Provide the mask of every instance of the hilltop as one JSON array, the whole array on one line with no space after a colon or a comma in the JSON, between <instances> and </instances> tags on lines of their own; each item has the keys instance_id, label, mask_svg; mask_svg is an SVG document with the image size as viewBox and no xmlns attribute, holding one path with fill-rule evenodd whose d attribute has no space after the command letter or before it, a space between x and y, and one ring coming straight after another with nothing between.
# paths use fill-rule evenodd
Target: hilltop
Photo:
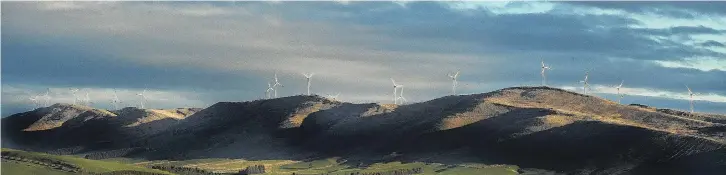
<instances>
[{"instance_id":1,"label":"hilltop","mask_svg":"<svg viewBox=\"0 0 726 175\"><path fill-rule=\"evenodd\" d=\"M13 115L2 119L2 127L3 147L42 150L64 148L56 151L67 152L73 152L104 145L121 145L128 147L127 141L141 138L158 133L177 123L185 118L201 109L197 108L157 109L141 109L130 107L112 111L92 108L85 106L59 103L51 106Z\"/></svg>"},{"instance_id":2,"label":"hilltop","mask_svg":"<svg viewBox=\"0 0 726 175\"><path fill-rule=\"evenodd\" d=\"M382 162L456 164L469 163L506 164L573 174L661 173L712 174L726 169L726 127L723 115L693 113L632 105L624 105L597 97L549 87L512 87L486 93L450 96L407 105L370 104L356 104L336 101L316 96L296 96L244 102L221 102L204 109L154 110L130 108L113 111L63 105L57 105L11 116L3 120L3 140L12 140L16 147L31 150L85 155L90 158L126 157L148 160L182 160L220 158L255 160L306 160L337 156L347 166L364 166ZM86 139L73 139L85 134ZM43 141L33 142L26 138Z\"/></svg>"}]
</instances>

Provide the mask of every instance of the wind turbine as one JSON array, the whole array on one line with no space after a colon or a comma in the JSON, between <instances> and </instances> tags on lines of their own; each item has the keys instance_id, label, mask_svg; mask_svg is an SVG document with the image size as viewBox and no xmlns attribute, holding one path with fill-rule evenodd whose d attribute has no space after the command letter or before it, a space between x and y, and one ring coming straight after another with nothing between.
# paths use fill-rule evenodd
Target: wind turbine
<instances>
[{"instance_id":1,"label":"wind turbine","mask_svg":"<svg viewBox=\"0 0 726 175\"><path fill-rule=\"evenodd\" d=\"M304 77L305 76L307 80L307 95L310 95L310 89L311 83L311 79L314 74L315 73L311 73L307 74L303 73Z\"/></svg>"},{"instance_id":2,"label":"wind turbine","mask_svg":"<svg viewBox=\"0 0 726 175\"><path fill-rule=\"evenodd\" d=\"M552 69L548 66L546 66L542 58L541 65L542 63L541 71L541 75L543 79L542 81L542 85L545 86L546 86L546 76L545 71L548 70Z\"/></svg>"},{"instance_id":3,"label":"wind turbine","mask_svg":"<svg viewBox=\"0 0 726 175\"><path fill-rule=\"evenodd\" d=\"M71 92L74 98L73 100L73 104L76 105L78 98L76 94L79 90L80 89L74 88L69 88L69 89Z\"/></svg>"},{"instance_id":4,"label":"wind turbine","mask_svg":"<svg viewBox=\"0 0 726 175\"><path fill-rule=\"evenodd\" d=\"M587 94L587 93L586 89L589 88L588 78L589 74L589 70L587 70L585 74L585 76L584 80L581 80L580 83L583 83L583 94Z\"/></svg>"},{"instance_id":5,"label":"wind turbine","mask_svg":"<svg viewBox=\"0 0 726 175\"><path fill-rule=\"evenodd\" d=\"M404 87L403 85L399 85L399 86L401 90L400 89L399 95L397 99L398 99L402 100L400 102L400 104L404 104L403 103L408 101L403 97L403 93Z\"/></svg>"},{"instance_id":6,"label":"wind turbine","mask_svg":"<svg viewBox=\"0 0 726 175\"><path fill-rule=\"evenodd\" d=\"M50 90L50 88L47 88L47 90L44 96L45 100L45 105L43 106L50 106L50 102L51 98L49 94Z\"/></svg>"},{"instance_id":7,"label":"wind turbine","mask_svg":"<svg viewBox=\"0 0 726 175\"><path fill-rule=\"evenodd\" d=\"M618 101L619 105L621 102L621 100L623 97L625 95L620 93L620 89L622 88L624 81L625 80L622 80L620 85L616 87L618 96Z\"/></svg>"},{"instance_id":8,"label":"wind turbine","mask_svg":"<svg viewBox=\"0 0 726 175\"><path fill-rule=\"evenodd\" d=\"M266 97L268 99L270 99L271 95L270 91L274 91L273 86L272 87L271 83L268 82L268 87L265 91Z\"/></svg>"},{"instance_id":9,"label":"wind turbine","mask_svg":"<svg viewBox=\"0 0 726 175\"><path fill-rule=\"evenodd\" d=\"M86 106L90 106L91 104L90 100L89 93L90 92L86 91L85 98L84 97L84 102Z\"/></svg>"},{"instance_id":10,"label":"wind turbine","mask_svg":"<svg viewBox=\"0 0 726 175\"><path fill-rule=\"evenodd\" d=\"M115 89L113 89L113 97L112 102L114 106L114 110L118 110L120 101L118 97Z\"/></svg>"},{"instance_id":11,"label":"wind turbine","mask_svg":"<svg viewBox=\"0 0 726 175\"><path fill-rule=\"evenodd\" d=\"M452 94L455 95L456 95L456 88L458 84L457 79L460 72L458 70L456 73L452 75L450 72L448 75L452 80L453 81L452 86Z\"/></svg>"},{"instance_id":12,"label":"wind turbine","mask_svg":"<svg viewBox=\"0 0 726 175\"><path fill-rule=\"evenodd\" d=\"M39 104L37 100L38 100L38 96L36 95L37 96L33 96L29 97L29 100L33 103L34 107L34 109L35 109L39 108Z\"/></svg>"},{"instance_id":13,"label":"wind turbine","mask_svg":"<svg viewBox=\"0 0 726 175\"><path fill-rule=\"evenodd\" d=\"M275 84L273 84L274 92L274 97L277 98L277 87L278 85L282 87L284 87L283 85L279 83L276 72L274 76Z\"/></svg>"},{"instance_id":14,"label":"wind turbine","mask_svg":"<svg viewBox=\"0 0 726 175\"><path fill-rule=\"evenodd\" d=\"M402 85L395 84L397 83L395 81L393 78L390 78L392 82L394 91L393 94L393 100L394 104L397 104L397 88Z\"/></svg>"},{"instance_id":15,"label":"wind turbine","mask_svg":"<svg viewBox=\"0 0 726 175\"><path fill-rule=\"evenodd\" d=\"M328 94L327 97L328 98L333 100L337 100L337 99L340 94L341 93L338 93L335 95Z\"/></svg>"},{"instance_id":16,"label":"wind turbine","mask_svg":"<svg viewBox=\"0 0 726 175\"><path fill-rule=\"evenodd\" d=\"M686 86L688 90L689 95L690 107L691 113L694 113L694 107L693 98L694 94L690 88L686 85Z\"/></svg>"},{"instance_id":17,"label":"wind turbine","mask_svg":"<svg viewBox=\"0 0 726 175\"><path fill-rule=\"evenodd\" d=\"M144 102L146 99L145 95L146 89L145 89L140 93L139 93L135 95L140 96L141 99L140 104L140 108L143 109L144 109Z\"/></svg>"}]
</instances>

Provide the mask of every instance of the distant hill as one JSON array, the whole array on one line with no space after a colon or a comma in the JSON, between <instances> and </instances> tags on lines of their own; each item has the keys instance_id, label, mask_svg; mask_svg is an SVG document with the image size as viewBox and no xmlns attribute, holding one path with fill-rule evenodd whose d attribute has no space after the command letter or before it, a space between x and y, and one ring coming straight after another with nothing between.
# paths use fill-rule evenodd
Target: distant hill
<instances>
[{"instance_id":1,"label":"distant hill","mask_svg":"<svg viewBox=\"0 0 726 175\"><path fill-rule=\"evenodd\" d=\"M2 119L2 127L3 147L37 150L52 150L67 153L74 153L80 151L85 151L108 147L135 147L127 141L143 138L160 132L176 124L188 116L200 110L199 108L183 108L162 110L158 109L141 109L130 107L115 111L110 111L102 109L96 109L84 106L59 103L51 106L13 115Z\"/></svg>"},{"instance_id":2,"label":"distant hill","mask_svg":"<svg viewBox=\"0 0 726 175\"><path fill-rule=\"evenodd\" d=\"M247 160L266 160L270 159L303 160L316 157L342 157L350 166L388 161L450 163L479 162L493 164L508 164L574 174L611 174L624 173L647 174L715 174L726 171L726 127L723 115L694 113L632 105L623 105L601 98L549 87L513 87L486 93L443 97L424 102L405 105L344 103L316 96L295 96L245 102L221 102L204 109L145 110L133 108L111 111L56 104L52 106L3 118L3 145L32 150L86 155L90 158L131 157L153 160L183 160L203 158L243 158ZM12 145L6 145L5 140L11 140Z\"/></svg>"}]
</instances>

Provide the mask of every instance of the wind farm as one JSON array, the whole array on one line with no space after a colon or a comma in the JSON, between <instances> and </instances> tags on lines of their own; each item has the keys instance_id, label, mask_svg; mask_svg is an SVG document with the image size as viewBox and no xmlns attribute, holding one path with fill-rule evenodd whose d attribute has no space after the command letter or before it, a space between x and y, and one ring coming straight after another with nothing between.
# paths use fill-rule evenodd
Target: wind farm
<instances>
[{"instance_id":1,"label":"wind farm","mask_svg":"<svg viewBox=\"0 0 726 175\"><path fill-rule=\"evenodd\" d=\"M359 2L355 1L286 2L102 2L59 1L55 2L3 2L1 139L2 167L0 174L209 175L256 174L289 175L391 175L674 174L721 175L726 169L726 59L726 26L719 22L726 14L716 9L726 6L721 2L618 2L520 1L492 2L446 1Z\"/></svg>"},{"instance_id":2,"label":"wind farm","mask_svg":"<svg viewBox=\"0 0 726 175\"><path fill-rule=\"evenodd\" d=\"M410 163L383 165L397 170L389 172L407 172L414 174L436 171L444 166L471 171L475 174L483 172L499 172L495 174L578 172L583 169L565 168L539 163L528 163L522 159L515 159L512 165L493 167L478 163L479 169L457 164L418 164L425 161L420 153L447 151L500 161L505 160L481 155L481 151L469 151L441 149L451 147L486 146L507 155L528 157L544 161L555 161L562 164L578 164L573 162L594 156L598 159L612 159L617 162L630 162L628 158L611 158L620 152L577 157L581 154L597 152L600 147L593 144L607 144L598 138L620 142L621 136L590 134L582 136L575 134L553 135L526 128L543 128L547 131L563 130L562 132L579 133L584 128L595 129L596 133L625 132L653 137L664 134L675 139L649 142L644 145L620 145L618 149L636 149L638 155L648 157L672 157L664 161L672 163L703 154L721 154L725 137L710 134L709 129L726 126L722 121L726 115L699 113L694 110L695 92L686 84L689 112L635 104L622 104L621 100L628 91L624 86L625 79L613 87L616 98L611 100L594 96L590 77L592 69L586 71L581 83L583 87L569 90L547 86L545 72L551 67L541 62L541 85L510 87L483 93L457 93L460 71L448 73L451 87L440 86L441 97L428 100L410 102L404 95L405 85L389 77L393 90L389 103L353 103L340 100L340 92L322 97L310 92L312 73L301 74L307 79L300 88L305 90L303 95L287 95L277 93L282 81L289 77L280 76L275 72L265 91L265 98L252 101L234 102L219 102L205 108L152 109L148 107L148 92L146 88L133 94L139 99L137 107L123 107L116 89L112 90L109 98L113 109L91 108L90 90L86 90L83 98L78 98L76 89L70 89L69 94L73 97L67 104L59 103L42 107L38 101L43 96L37 95L28 98L36 108L31 111L4 118L3 123L18 123L25 115L36 116L37 120L28 125L6 126L4 138L17 145L9 148L63 155L86 154L86 158L101 160L128 159L147 162L138 164L150 169L137 171L161 170L166 173L181 173L188 171L231 174L248 171L250 167L263 166L274 172L283 174L320 172L320 167L341 167L322 172L344 174L348 172L388 172L386 168L376 168L370 163L379 162L381 158L401 161L411 159ZM216 169L189 161L180 165L202 167L188 170L176 168L171 164L148 160L157 159L207 160L203 156L224 155L240 158L282 150L299 150L317 155L313 157L286 155L281 159L263 156L265 161L278 162L273 165L245 164L225 169ZM187 147L167 146L189 141L190 135L176 135L183 131L208 132L219 127L237 128L239 123L241 128L272 124L277 127L249 132L235 129L223 132L242 133L233 143L222 143L214 139L203 139L204 144L191 144ZM278 134L275 142L290 142L265 148L255 148L249 151L230 151L221 146L207 146L213 144L251 147L245 137L260 137L257 132L282 132L281 127L300 134ZM97 140L77 137L88 132L101 133L112 144L91 152L64 150L61 145L81 143L84 147L96 146ZM67 135L55 140L43 141L28 140L25 132L61 132ZM664 167L646 167L637 171L662 172ZM589 143L588 147L565 143L565 139ZM524 150L533 148L532 141L535 148L557 153L555 155ZM460 159L464 157L440 155L433 160ZM461 136L485 138L483 142L471 142ZM366 150L365 156L347 153L358 149ZM366 144L371 139L383 143L383 147ZM515 121L497 121L498 118L523 117ZM636 147L665 150L655 154ZM360 169L346 169L352 159ZM557 155L574 156L572 160L556 159ZM690 172L677 166L666 171ZM507 147L500 147L496 139L505 139ZM173 154L169 152L190 152L199 156ZM708 167L715 167L710 160L698 163ZM122 144L130 141L144 150ZM45 147L16 146L35 144L49 145ZM527 123L509 126L501 122ZM303 168L292 168L298 164L311 164ZM94 129L93 125L105 126L103 130ZM44 140L49 136L41 135L32 136ZM50 87L44 95L50 101ZM436 142L455 138L457 142ZM556 139L552 141L540 141L543 137ZM557 145L564 148L552 148L545 145ZM516 165L537 167L524 169ZM67 171L89 171L82 168ZM629 129L623 132L612 127ZM593 165L608 167L608 163ZM261 116L275 116L274 120ZM688 144L693 146L665 146ZM4 152L18 151L4 148ZM334 154L328 150L343 151ZM634 166L646 165L631 162ZM279 110L288 111L283 113L274 113ZM495 133L482 135L483 131ZM428 136L429 131L437 134ZM71 130L67 127L80 127ZM314 162L327 162L320 165Z\"/></svg>"}]
</instances>

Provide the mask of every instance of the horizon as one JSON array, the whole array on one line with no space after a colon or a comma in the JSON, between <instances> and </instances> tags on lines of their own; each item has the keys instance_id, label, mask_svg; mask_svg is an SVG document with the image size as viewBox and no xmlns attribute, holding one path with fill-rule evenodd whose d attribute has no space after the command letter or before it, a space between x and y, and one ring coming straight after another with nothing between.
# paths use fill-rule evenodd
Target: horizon
<instances>
[{"instance_id":1,"label":"horizon","mask_svg":"<svg viewBox=\"0 0 726 175\"><path fill-rule=\"evenodd\" d=\"M316 73L311 79L311 93L321 96L340 93L339 101L355 103L367 102L392 103L390 77L406 87L406 100L415 103L451 95L451 81L447 73L461 71L456 92L460 95L484 93L510 87L541 86L540 60L553 68L547 71L547 86L581 93L585 71L590 70L591 95L614 101L617 93L614 87L624 80L622 104L641 104L654 107L689 111L688 87L694 90L695 112L726 114L726 11L726 2L2 2L2 117L31 110L34 106L29 97L43 94L50 87L52 103L73 103L74 97L68 88L79 88L79 95L88 92L94 108L113 109L111 90L117 90L124 107L135 107L139 102L138 93L146 88L147 108L162 109L189 107L206 107L217 102L253 101L264 97L268 82L277 74L282 85L278 97L306 94L307 86L303 73Z\"/></svg>"},{"instance_id":2,"label":"horizon","mask_svg":"<svg viewBox=\"0 0 726 175\"><path fill-rule=\"evenodd\" d=\"M238 102L238 103L259 101L262 100L273 100L286 98L293 97L303 97L307 96L312 97L317 97L321 99L335 100L328 97L316 94L312 94L308 95L304 94L297 94L295 95L285 96L281 97L273 98L275 97L269 98L257 99L242 101L221 101L202 107L181 107L159 108L141 108L138 106L123 106L118 109L102 108L96 108L91 105L81 104L65 103L63 102L53 103L47 106L41 107L39 108L50 107L57 105L70 105L88 107L95 109L103 109L109 111L115 111L122 110L126 108L131 108L147 110L159 110L182 109L191 109L195 108L200 109L205 109L214 105L218 103L233 103ZM435 100L446 97L453 96L463 96L476 95L490 93L497 91L509 89L526 88L534 88L547 89L560 90L576 94L585 95L590 96L595 98L599 98L618 103L613 99L609 99L592 94L583 94L578 92L560 88L555 87L543 86L512 86L487 92L466 94L446 95L438 97L424 101L419 101L422 102L426 102ZM418 103L418 102L398 104L389 103L373 101L365 102L367 101L353 102L338 101L343 103L358 104L368 104L391 105L410 105ZM690 111L671 108L664 108L657 106L652 106L645 104L632 103L630 104L620 103L620 105L630 106L637 105L644 105L648 107L653 107L659 109L669 109L681 111L686 112ZM697 111L694 113L701 114L719 114L717 113L699 112ZM34 108L29 111L35 110Z\"/></svg>"}]
</instances>

